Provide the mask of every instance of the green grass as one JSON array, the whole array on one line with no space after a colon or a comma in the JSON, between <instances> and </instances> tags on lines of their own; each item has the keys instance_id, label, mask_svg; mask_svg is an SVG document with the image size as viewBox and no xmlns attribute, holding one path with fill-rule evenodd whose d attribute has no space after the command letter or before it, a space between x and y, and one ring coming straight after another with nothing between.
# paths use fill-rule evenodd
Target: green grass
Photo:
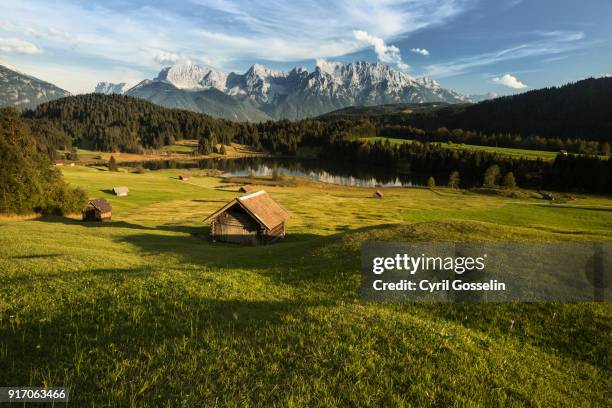
<instances>
[{"instance_id":1,"label":"green grass","mask_svg":"<svg viewBox=\"0 0 612 408\"><path fill-rule=\"evenodd\" d=\"M440 146L445 148L458 150L481 151L498 154L510 157L517 158L552 160L557 156L558 152L535 150L512 148L489 146L484 146L464 144L460 144L440 142L435 142ZM370 137L366 139L371 141L382 140L389 140L392 144L412 143L414 140L380 137Z\"/></svg>"},{"instance_id":2,"label":"green grass","mask_svg":"<svg viewBox=\"0 0 612 408\"><path fill-rule=\"evenodd\" d=\"M177 180L178 171L154 171L143 174L114 173L76 166L62 169L68 181L87 189L91 197L106 197L113 205L113 222L99 224L58 217L29 220L0 220L0 385L66 385L72 389L72 406L339 406L604 406L609 401L612 328L612 305L604 304L368 304L359 301L359 248L364 241L519 241L612 240L612 199L584 195L562 207L531 199L521 200L446 189L388 189L383 200L373 199L371 190L305 182L294 187L265 187L291 213L286 240L272 246L246 247L206 241L198 236L209 232L201 220L238 194L216 178L192 177L187 183ZM108 190L117 184L131 187L129 197L112 197Z\"/></svg>"}]
</instances>

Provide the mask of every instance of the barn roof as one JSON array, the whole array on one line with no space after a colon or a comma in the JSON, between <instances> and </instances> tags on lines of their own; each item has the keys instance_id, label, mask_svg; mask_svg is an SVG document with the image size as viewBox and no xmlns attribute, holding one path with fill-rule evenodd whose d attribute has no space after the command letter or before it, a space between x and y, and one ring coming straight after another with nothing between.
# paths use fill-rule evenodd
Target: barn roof
<instances>
[{"instance_id":1,"label":"barn roof","mask_svg":"<svg viewBox=\"0 0 612 408\"><path fill-rule=\"evenodd\" d=\"M288 216L288 212L271 198L265 191L262 190L257 192L236 198L209 216L205 221L216 217L236 204L240 206L263 226L269 230L273 229L285 221Z\"/></svg>"},{"instance_id":2,"label":"barn roof","mask_svg":"<svg viewBox=\"0 0 612 408\"><path fill-rule=\"evenodd\" d=\"M248 192L252 191L256 189L256 187L252 185L244 185L240 187L239 191L244 192Z\"/></svg>"},{"instance_id":3,"label":"barn roof","mask_svg":"<svg viewBox=\"0 0 612 408\"><path fill-rule=\"evenodd\" d=\"M124 186L120 187L113 187L113 192L117 195L125 193L125 194L129 193L129 188Z\"/></svg>"},{"instance_id":4,"label":"barn roof","mask_svg":"<svg viewBox=\"0 0 612 408\"><path fill-rule=\"evenodd\" d=\"M98 199L89 200L87 205L90 205L102 212L109 212L113 209L111 205L106 199L102 198L98 198Z\"/></svg>"}]
</instances>

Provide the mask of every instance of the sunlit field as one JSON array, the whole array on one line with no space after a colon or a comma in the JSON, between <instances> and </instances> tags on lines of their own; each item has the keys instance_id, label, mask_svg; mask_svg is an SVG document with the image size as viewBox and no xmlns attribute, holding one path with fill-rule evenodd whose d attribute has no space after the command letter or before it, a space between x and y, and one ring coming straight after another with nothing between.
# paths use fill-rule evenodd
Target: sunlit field
<instances>
[{"instance_id":1,"label":"sunlit field","mask_svg":"<svg viewBox=\"0 0 612 408\"><path fill-rule=\"evenodd\" d=\"M265 186L269 194L290 212L287 238L272 246L246 247L209 241L205 217L239 194L235 185L193 172L189 181L178 181L178 171L152 171L139 174L75 166L62 168L66 180L87 190L90 198L105 197L113 204L112 222L83 224L78 217L0 218L0 385L69 386L72 406L273 406L392 406L413 405L436 406L604 406L609 403L611 382L612 307L610 303L406 304L370 304L359 301L359 249L365 241L612 241L612 198L580 195L561 205L534 198L512 198L444 188L385 188L383 200L372 197L373 190L293 180L290 186ZM129 186L130 196L112 197L112 186Z\"/></svg>"}]
</instances>

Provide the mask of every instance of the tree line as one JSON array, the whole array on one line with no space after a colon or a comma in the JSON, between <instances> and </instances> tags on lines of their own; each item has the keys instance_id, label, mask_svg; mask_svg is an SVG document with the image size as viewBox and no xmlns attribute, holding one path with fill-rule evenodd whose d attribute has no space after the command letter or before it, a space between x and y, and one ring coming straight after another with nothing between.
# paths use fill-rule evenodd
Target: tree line
<instances>
[{"instance_id":1,"label":"tree line","mask_svg":"<svg viewBox=\"0 0 612 408\"><path fill-rule=\"evenodd\" d=\"M20 214L33 212L58 215L80 211L86 200L86 193L80 189L70 188L63 179L61 172L51 166L47 146L36 140L32 135L28 126L20 117L19 112L11 108L0 109L0 176L0 213Z\"/></svg>"},{"instance_id":2,"label":"tree line","mask_svg":"<svg viewBox=\"0 0 612 408\"><path fill-rule=\"evenodd\" d=\"M445 126L429 131L408 125L391 125L378 128L377 135L383 137L417 140L421 142L433 142L454 143L475 145L550 151L559 152L563 151L581 154L590 154L609 155L611 150L609 141L601 141L552 137L532 136L523 136L519 134L503 133L486 134L481 132L459 129L448 130Z\"/></svg>"},{"instance_id":3,"label":"tree line","mask_svg":"<svg viewBox=\"0 0 612 408\"><path fill-rule=\"evenodd\" d=\"M406 124L390 124L380 119L364 118L309 119L298 121L281 120L258 123L237 123L183 110L167 109L139 99L118 95L89 94L65 98L43 104L33 111L26 111L23 116L40 142L48 147L51 155L56 149L76 146L98 150L138 152L145 148L158 148L182 139L199 139L199 152L206 153L215 149L218 143L225 145L235 142L287 156L296 156L301 148L312 147L323 158L334 160L352 160L364 163L399 166L402 170L429 173L458 171L465 180L481 179L484 171L496 163L504 173L512 172L519 186L565 189L599 192L610 191L610 161L588 156L560 156L553 162L511 158L492 153L447 149L429 142L475 143L505 145L509 147L538 148L549 150L563 150L603 153L607 141L593 141L538 137L523 137L516 134L488 134L458 129L449 130L443 127L430 131ZM396 145L366 142L364 137L379 135L415 139L416 143Z\"/></svg>"}]
</instances>

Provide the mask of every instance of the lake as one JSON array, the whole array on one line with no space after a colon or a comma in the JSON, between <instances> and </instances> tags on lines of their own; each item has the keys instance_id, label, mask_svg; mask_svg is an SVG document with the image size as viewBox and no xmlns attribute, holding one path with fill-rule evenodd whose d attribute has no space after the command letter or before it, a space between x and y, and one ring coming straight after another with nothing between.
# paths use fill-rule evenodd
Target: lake
<instances>
[{"instance_id":1,"label":"lake","mask_svg":"<svg viewBox=\"0 0 612 408\"><path fill-rule=\"evenodd\" d=\"M175 161L171 160L122 163L121 166L141 166L149 170L170 169L217 169L223 172L222 177L245 176L251 174L257 176L271 176L275 170L283 175L304 177L314 180L327 183L350 186L369 187L405 187L425 185L429 174L402 172L394 168L389 168L360 164L352 164L344 162L337 162L315 159L273 158L265 157L248 157L235 159L208 159L189 161ZM438 184L446 184L447 175L434 175Z\"/></svg>"}]
</instances>

